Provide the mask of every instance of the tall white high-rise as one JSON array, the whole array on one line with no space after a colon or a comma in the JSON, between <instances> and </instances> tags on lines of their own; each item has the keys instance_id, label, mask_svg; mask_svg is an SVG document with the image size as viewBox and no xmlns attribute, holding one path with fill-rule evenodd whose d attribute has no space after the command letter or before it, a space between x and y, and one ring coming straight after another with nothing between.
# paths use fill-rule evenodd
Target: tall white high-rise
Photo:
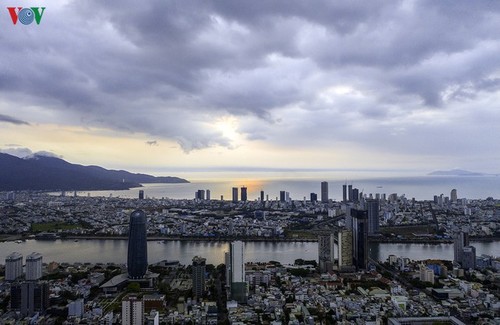
<instances>
[{"instance_id":1,"label":"tall white high-rise","mask_svg":"<svg viewBox=\"0 0 500 325\"><path fill-rule=\"evenodd\" d=\"M40 279L42 276L42 256L40 253L34 252L32 253L26 257L26 277L25 277L27 281L32 281Z\"/></svg>"},{"instance_id":2,"label":"tall white high-rise","mask_svg":"<svg viewBox=\"0 0 500 325\"><path fill-rule=\"evenodd\" d=\"M17 252L13 252L6 257L5 262L5 280L8 281L13 281L15 280L22 275L23 269L23 255Z\"/></svg>"},{"instance_id":3,"label":"tall white high-rise","mask_svg":"<svg viewBox=\"0 0 500 325\"><path fill-rule=\"evenodd\" d=\"M144 325L144 305L143 301L136 296L132 295L129 295L122 300L122 324L133 325Z\"/></svg>"},{"instance_id":4,"label":"tall white high-rise","mask_svg":"<svg viewBox=\"0 0 500 325\"><path fill-rule=\"evenodd\" d=\"M231 252L230 250L231 258L231 271L232 269L231 278L231 282L245 282L244 255L244 243L241 241L236 241L231 243Z\"/></svg>"},{"instance_id":5,"label":"tall white high-rise","mask_svg":"<svg viewBox=\"0 0 500 325\"><path fill-rule=\"evenodd\" d=\"M246 303L248 296L248 289L247 284L245 280L244 249L244 243L241 241L236 241L231 243L230 248L230 270L231 268L230 277L230 285L231 299L232 299L240 303Z\"/></svg>"}]
</instances>

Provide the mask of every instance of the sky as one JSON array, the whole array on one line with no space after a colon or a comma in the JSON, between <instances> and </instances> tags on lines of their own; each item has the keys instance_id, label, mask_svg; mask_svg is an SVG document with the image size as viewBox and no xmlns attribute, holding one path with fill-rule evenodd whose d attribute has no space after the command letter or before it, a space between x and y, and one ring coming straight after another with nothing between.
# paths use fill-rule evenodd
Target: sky
<instances>
[{"instance_id":1,"label":"sky","mask_svg":"<svg viewBox=\"0 0 500 325\"><path fill-rule=\"evenodd\" d=\"M456 168L488 173L500 173L500 147L500 1L319 1L285 0L276 1L190 0L113 1L91 0L4 0L0 15L0 151L21 156L37 152L47 152L74 163L158 174L180 170L271 169L393 170L423 172ZM39 24L13 24L8 11L8 7L46 7Z\"/></svg>"}]
</instances>

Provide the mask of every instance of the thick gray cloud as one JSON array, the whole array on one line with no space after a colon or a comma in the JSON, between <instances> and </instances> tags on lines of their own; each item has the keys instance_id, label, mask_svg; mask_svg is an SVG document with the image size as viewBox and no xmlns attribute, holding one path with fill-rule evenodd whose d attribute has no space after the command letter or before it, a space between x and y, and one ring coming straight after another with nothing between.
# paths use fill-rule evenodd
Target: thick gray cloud
<instances>
[{"instance_id":1,"label":"thick gray cloud","mask_svg":"<svg viewBox=\"0 0 500 325\"><path fill-rule=\"evenodd\" d=\"M59 158L63 158L63 156L50 152L46 151L42 151L34 152L31 149L23 147L18 147L8 146L8 148L2 149L0 149L0 153L4 153L15 156L21 158L33 157L38 156L52 157Z\"/></svg>"},{"instance_id":2,"label":"thick gray cloud","mask_svg":"<svg viewBox=\"0 0 500 325\"><path fill-rule=\"evenodd\" d=\"M0 149L0 152L3 153L15 156L21 158L27 157L33 154L32 150L31 150L28 148L19 147L17 148L12 148Z\"/></svg>"},{"instance_id":3,"label":"thick gray cloud","mask_svg":"<svg viewBox=\"0 0 500 325\"><path fill-rule=\"evenodd\" d=\"M492 1L318 1L308 2L297 0L253 1L175 1L155 0L139 4L135 1L125 0L118 4L107 1L74 1L57 8L48 3L43 23L34 30L17 26L14 33L1 33L0 95L4 102L22 107L15 119L7 109L0 111L0 121L22 124L24 119L46 121L39 112L49 110L54 123L104 127L133 132L144 132L156 139L175 139L185 151L215 146L233 147L233 142L212 126L219 116L234 115L240 118L240 132L251 140L263 140L286 146L315 146L330 149L340 142L379 148L382 152L460 157L465 149L479 154L499 137L496 126L500 121L497 106L500 84L500 41L497 34L500 27L500 3ZM452 145L459 137L462 146Z\"/></svg>"}]
</instances>

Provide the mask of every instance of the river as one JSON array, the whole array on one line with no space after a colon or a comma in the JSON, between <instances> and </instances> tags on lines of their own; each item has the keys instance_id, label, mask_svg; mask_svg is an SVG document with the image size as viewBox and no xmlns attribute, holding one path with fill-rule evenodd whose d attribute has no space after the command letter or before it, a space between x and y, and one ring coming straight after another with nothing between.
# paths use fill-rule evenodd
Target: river
<instances>
[{"instance_id":1,"label":"river","mask_svg":"<svg viewBox=\"0 0 500 325\"><path fill-rule=\"evenodd\" d=\"M43 260L46 264L52 261L73 263L77 262L104 263L110 262L117 263L126 263L128 240L81 240L76 241L72 240L59 240L51 241L29 240L20 243L12 242L0 242L0 263L4 262L7 255L15 251L21 253L25 257L32 252L40 252L43 256ZM148 260L151 264L165 259L170 260L178 260L183 264L190 264L193 257L197 255L206 258L208 263L217 265L224 262L224 252L229 250L229 242L148 241ZM318 260L318 248L316 242L246 242L245 247L245 261L264 262L274 260L287 264L293 263L295 259ZM453 244L408 244L370 243L370 256L377 260L385 260L391 254L408 257L415 260L432 259L453 260ZM477 255L484 254L500 256L500 241L493 242L473 242L472 245L476 247Z\"/></svg>"}]
</instances>

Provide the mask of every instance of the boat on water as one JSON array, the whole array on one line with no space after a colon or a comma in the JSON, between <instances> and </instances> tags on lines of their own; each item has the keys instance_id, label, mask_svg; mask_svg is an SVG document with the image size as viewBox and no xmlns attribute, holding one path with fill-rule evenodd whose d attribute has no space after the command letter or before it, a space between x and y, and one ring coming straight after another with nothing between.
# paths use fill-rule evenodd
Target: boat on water
<instances>
[{"instance_id":1,"label":"boat on water","mask_svg":"<svg viewBox=\"0 0 500 325\"><path fill-rule=\"evenodd\" d=\"M48 232L43 232L35 235L35 239L40 240L55 240L59 238L59 237L57 234Z\"/></svg>"}]
</instances>

